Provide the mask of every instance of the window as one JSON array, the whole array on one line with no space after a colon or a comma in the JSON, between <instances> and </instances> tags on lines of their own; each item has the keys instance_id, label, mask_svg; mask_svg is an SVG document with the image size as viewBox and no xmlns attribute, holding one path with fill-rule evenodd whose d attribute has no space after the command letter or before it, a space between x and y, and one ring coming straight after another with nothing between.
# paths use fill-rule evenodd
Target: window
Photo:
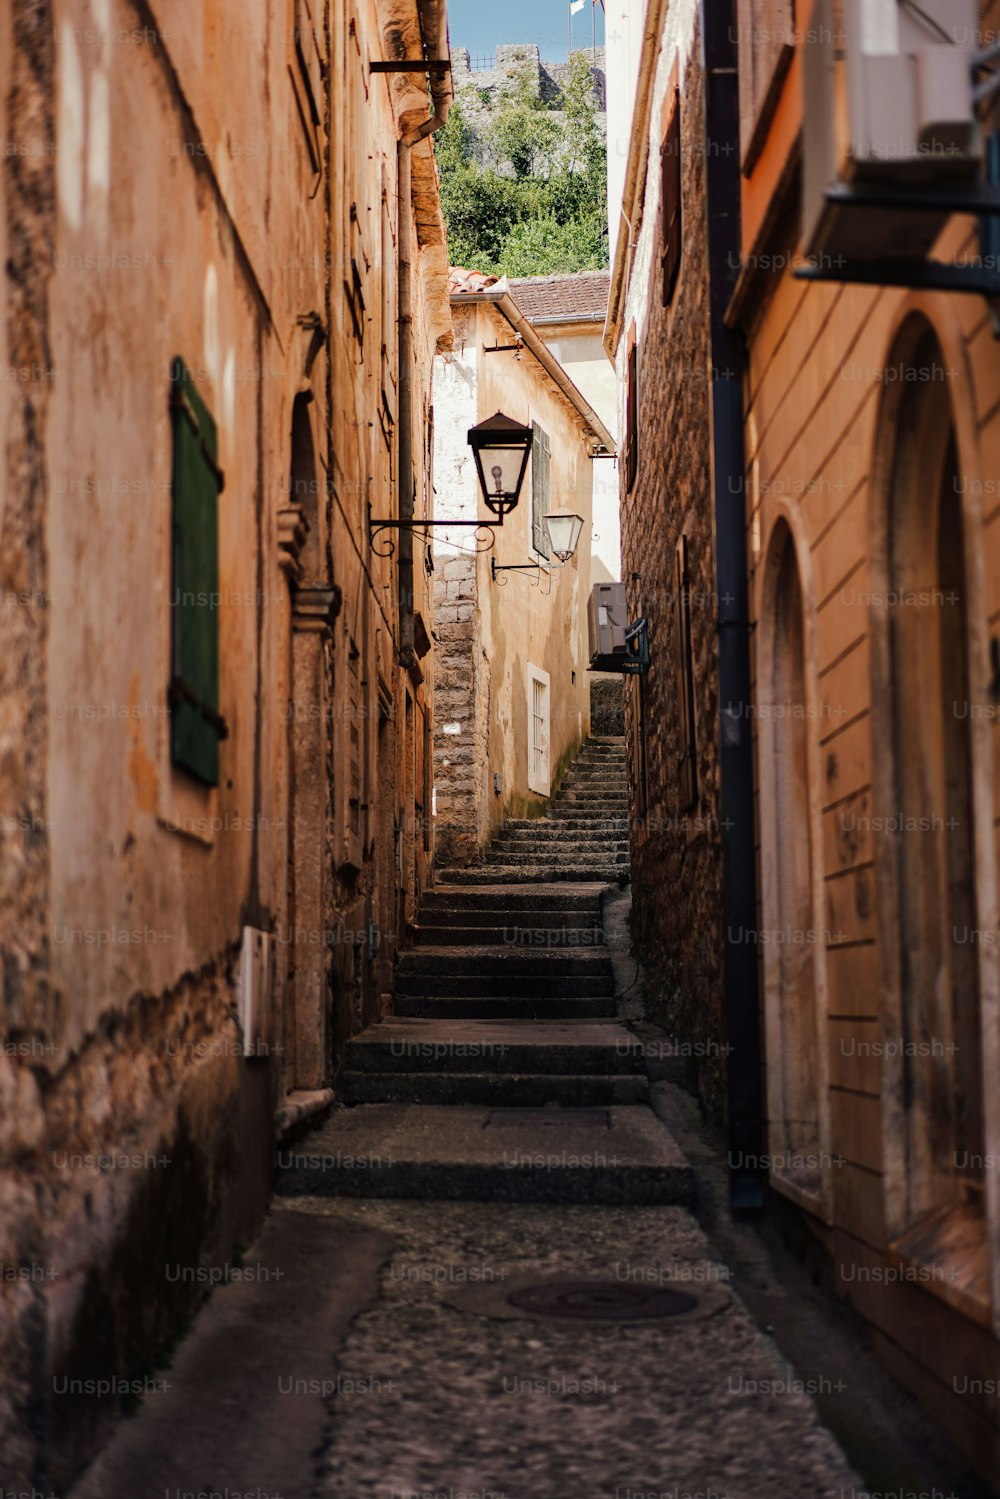
<instances>
[{"instance_id":1,"label":"window","mask_svg":"<svg viewBox=\"0 0 1000 1499\"><path fill-rule=\"evenodd\" d=\"M216 502L224 484L217 462L217 428L182 358L172 362L170 402L172 429L172 673L169 694L171 709L171 760L209 787L219 784L219 741L227 736L227 727L219 711L218 523Z\"/></svg>"},{"instance_id":2,"label":"window","mask_svg":"<svg viewBox=\"0 0 1000 1499\"><path fill-rule=\"evenodd\" d=\"M637 474L638 452L638 353L634 323L629 334L627 359L626 412L626 445L625 458L626 486L627 492L631 492L634 487Z\"/></svg>"},{"instance_id":3,"label":"window","mask_svg":"<svg viewBox=\"0 0 1000 1499\"><path fill-rule=\"evenodd\" d=\"M762 148L794 50L794 0L737 0L741 164L744 174L750 174Z\"/></svg>"},{"instance_id":4,"label":"window","mask_svg":"<svg viewBox=\"0 0 1000 1499\"><path fill-rule=\"evenodd\" d=\"M676 655L679 745L677 772L680 809L687 810L696 804L698 799L697 752L695 725L693 654L687 537L682 535L675 550L674 610L674 635Z\"/></svg>"},{"instance_id":5,"label":"window","mask_svg":"<svg viewBox=\"0 0 1000 1499\"><path fill-rule=\"evenodd\" d=\"M318 174L322 171L320 135L323 125L323 63L313 13L313 0L294 0L294 56L289 68L299 116L304 132L313 173Z\"/></svg>"},{"instance_id":6,"label":"window","mask_svg":"<svg viewBox=\"0 0 1000 1499\"><path fill-rule=\"evenodd\" d=\"M550 725L550 679L547 673L529 663L527 675L528 700L528 789L546 797L550 794L550 770L549 747Z\"/></svg>"},{"instance_id":7,"label":"window","mask_svg":"<svg viewBox=\"0 0 1000 1499\"><path fill-rule=\"evenodd\" d=\"M533 422L532 461L532 545L535 551L547 560L551 555L548 534L543 521L550 508L551 464L550 436L537 424Z\"/></svg>"},{"instance_id":8,"label":"window","mask_svg":"<svg viewBox=\"0 0 1000 1499\"><path fill-rule=\"evenodd\" d=\"M661 237L662 298L664 307L670 305L680 270L682 247L682 206L680 93L676 82L668 90L667 101L669 108L661 146Z\"/></svg>"}]
</instances>

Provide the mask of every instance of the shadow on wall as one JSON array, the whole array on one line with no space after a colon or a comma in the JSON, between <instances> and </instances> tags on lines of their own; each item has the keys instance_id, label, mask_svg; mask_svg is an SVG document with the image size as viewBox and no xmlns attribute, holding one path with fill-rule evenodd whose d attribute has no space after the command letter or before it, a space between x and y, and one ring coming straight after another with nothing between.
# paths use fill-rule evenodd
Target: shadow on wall
<instances>
[{"instance_id":1,"label":"shadow on wall","mask_svg":"<svg viewBox=\"0 0 1000 1499\"><path fill-rule=\"evenodd\" d=\"M619 675L596 674L591 677L590 696L591 734L597 736L625 736L624 708L624 677Z\"/></svg>"}]
</instances>

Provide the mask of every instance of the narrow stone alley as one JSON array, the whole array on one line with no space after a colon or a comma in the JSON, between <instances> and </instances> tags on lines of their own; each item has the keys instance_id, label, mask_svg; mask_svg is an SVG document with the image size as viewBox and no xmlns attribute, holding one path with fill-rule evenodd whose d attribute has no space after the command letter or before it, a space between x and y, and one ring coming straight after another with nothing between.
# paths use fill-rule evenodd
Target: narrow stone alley
<instances>
[{"instance_id":1,"label":"narrow stone alley","mask_svg":"<svg viewBox=\"0 0 1000 1499\"><path fill-rule=\"evenodd\" d=\"M290 1499L562 1499L863 1499L869 1493L817 1411L847 1387L831 1359L800 1374L744 1302L702 1223L709 1178L700 1181L652 1094L668 1086L674 1047L636 1006L626 932L628 863L622 847L624 768L621 742L592 738L573 765L547 817L504 826L482 867L444 871L423 904L413 947L401 957L395 1013L349 1043L344 1102L323 1126L279 1152L278 1198L261 1240L204 1312L153 1395L73 1491L73 1499L133 1499L138 1493L263 1494Z\"/></svg>"},{"instance_id":2,"label":"narrow stone alley","mask_svg":"<svg viewBox=\"0 0 1000 1499\"><path fill-rule=\"evenodd\" d=\"M0 1499L992 1499L1000 1488L1000 0L162 0L0 0Z\"/></svg>"}]
</instances>

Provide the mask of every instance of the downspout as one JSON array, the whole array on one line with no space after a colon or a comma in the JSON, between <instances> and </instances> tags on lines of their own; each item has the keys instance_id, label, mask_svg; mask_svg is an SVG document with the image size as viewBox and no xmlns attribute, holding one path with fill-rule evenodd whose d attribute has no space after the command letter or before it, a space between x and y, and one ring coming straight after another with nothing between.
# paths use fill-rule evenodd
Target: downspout
<instances>
[{"instance_id":1,"label":"downspout","mask_svg":"<svg viewBox=\"0 0 1000 1499\"><path fill-rule=\"evenodd\" d=\"M757 944L747 939L757 925L756 862L754 845L753 750L750 729L750 647L745 520L742 380L744 348L740 333L726 326L725 315L741 262L739 112L735 9L733 0L702 0L706 94L706 178L711 347L711 423L718 604L718 679L721 729L720 788L723 863L724 1007L727 1053L730 1197L734 1209L755 1210L763 1206L761 1064Z\"/></svg>"},{"instance_id":2,"label":"downspout","mask_svg":"<svg viewBox=\"0 0 1000 1499\"><path fill-rule=\"evenodd\" d=\"M398 265L398 353L397 480L399 488L399 519L405 523L413 520L415 502L413 462L412 365L413 339L413 264L412 148L445 125L454 97L451 72L431 74L431 95L434 112L428 120L399 140L397 148ZM399 656L402 669L409 671L418 664L414 643L413 535L408 523L399 530ZM439 59L450 57L445 0L417 0L421 32L429 57Z\"/></svg>"}]
</instances>

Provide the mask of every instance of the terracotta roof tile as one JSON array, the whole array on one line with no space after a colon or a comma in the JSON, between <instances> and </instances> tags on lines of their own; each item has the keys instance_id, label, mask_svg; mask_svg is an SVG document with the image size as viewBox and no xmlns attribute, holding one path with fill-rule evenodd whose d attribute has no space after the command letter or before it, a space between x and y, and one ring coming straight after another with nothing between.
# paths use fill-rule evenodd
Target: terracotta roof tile
<instances>
[{"instance_id":1,"label":"terracotta roof tile","mask_svg":"<svg viewBox=\"0 0 1000 1499\"><path fill-rule=\"evenodd\" d=\"M532 322L542 323L551 318L573 318L584 320L603 321L607 312L610 284L610 274L607 270L561 275L516 279L509 281L511 293L524 315Z\"/></svg>"},{"instance_id":2,"label":"terracotta roof tile","mask_svg":"<svg viewBox=\"0 0 1000 1499\"><path fill-rule=\"evenodd\" d=\"M449 295L480 292L496 284L499 278L495 276L461 267L451 267L449 271Z\"/></svg>"}]
</instances>

